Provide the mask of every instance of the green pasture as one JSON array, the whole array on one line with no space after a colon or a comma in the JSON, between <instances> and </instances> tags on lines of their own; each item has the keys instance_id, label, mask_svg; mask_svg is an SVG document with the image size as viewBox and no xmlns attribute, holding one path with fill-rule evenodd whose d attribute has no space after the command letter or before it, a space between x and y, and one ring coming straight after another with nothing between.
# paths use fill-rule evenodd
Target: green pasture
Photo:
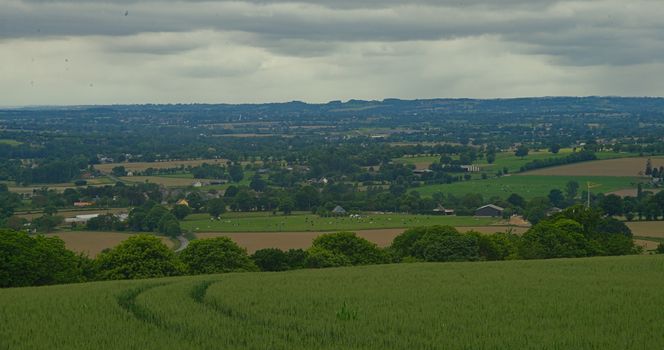
<instances>
[{"instance_id":1,"label":"green pasture","mask_svg":"<svg viewBox=\"0 0 664 350\"><path fill-rule=\"evenodd\" d=\"M246 232L307 231L334 231L374 229L401 228L420 226L440 225L461 226L484 226L496 223L497 219L456 216L447 216L395 214L362 214L359 218L349 217L321 217L317 215L301 213L296 213L292 215L273 215L269 213L228 213L221 216L221 220L211 220L208 214L197 214L191 215L181 222L182 228L196 232Z\"/></svg>"},{"instance_id":2,"label":"green pasture","mask_svg":"<svg viewBox=\"0 0 664 350\"><path fill-rule=\"evenodd\" d=\"M430 185L412 188L423 196L430 196L434 193L438 192L460 196L470 193L480 193L487 199L494 196L505 198L511 194L516 193L528 199L535 197L546 196L553 189L559 189L564 190L566 185L569 181L577 181L580 185L579 194L584 190L587 182L602 185L591 190L595 193L604 193L627 188L635 188L640 180L630 177L573 176L503 176L480 180L474 180L458 182L447 184Z\"/></svg>"}]
</instances>

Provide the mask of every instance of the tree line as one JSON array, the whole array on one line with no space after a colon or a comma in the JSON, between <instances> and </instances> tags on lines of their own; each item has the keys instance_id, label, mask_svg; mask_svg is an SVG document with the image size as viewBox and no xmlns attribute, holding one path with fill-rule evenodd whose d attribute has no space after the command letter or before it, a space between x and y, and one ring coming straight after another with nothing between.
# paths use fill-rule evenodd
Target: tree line
<instances>
[{"instance_id":1,"label":"tree line","mask_svg":"<svg viewBox=\"0 0 664 350\"><path fill-rule=\"evenodd\" d=\"M511 233L482 234L477 232L461 233L451 226L436 226L412 228L397 236L389 247L382 248L351 232L341 232L321 235L315 239L308 250L294 249L286 251L275 249L261 249L251 255L227 237L192 241L187 248L178 253L173 252L155 236L142 234L130 237L115 248L106 250L94 259L66 250L63 241L56 237L32 236L20 231L0 230L0 287L13 287L104 280L129 279L234 272L267 271L280 271L305 268L318 268L412 262L439 262L566 258L633 254L639 252L632 239L632 233L622 222L603 216L596 210L575 206L537 223L521 236Z\"/></svg>"}]
</instances>

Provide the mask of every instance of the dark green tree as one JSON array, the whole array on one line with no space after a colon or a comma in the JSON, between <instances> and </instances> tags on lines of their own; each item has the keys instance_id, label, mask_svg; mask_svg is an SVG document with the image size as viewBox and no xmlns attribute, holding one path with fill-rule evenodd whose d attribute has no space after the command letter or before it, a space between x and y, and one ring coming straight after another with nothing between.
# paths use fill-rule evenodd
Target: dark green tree
<instances>
[{"instance_id":1,"label":"dark green tree","mask_svg":"<svg viewBox=\"0 0 664 350\"><path fill-rule=\"evenodd\" d=\"M116 247L100 254L95 261L96 268L100 279L134 279L173 276L181 274L183 269L173 252L156 237L151 235L141 234L129 238Z\"/></svg>"},{"instance_id":2,"label":"dark green tree","mask_svg":"<svg viewBox=\"0 0 664 350\"><path fill-rule=\"evenodd\" d=\"M225 273L230 272L254 271L259 270L247 254L246 250L240 247L228 237L219 237L218 238L197 240L192 241L178 256L186 266L188 273L195 274Z\"/></svg>"},{"instance_id":3,"label":"dark green tree","mask_svg":"<svg viewBox=\"0 0 664 350\"><path fill-rule=\"evenodd\" d=\"M191 209L186 205L176 205L171 209L171 213L179 220L182 220L192 213Z\"/></svg>"},{"instance_id":4,"label":"dark green tree","mask_svg":"<svg viewBox=\"0 0 664 350\"><path fill-rule=\"evenodd\" d=\"M263 271L284 271L289 269L288 258L285 252L279 249L275 248L268 248L262 249L256 251L251 257L257 266Z\"/></svg>"},{"instance_id":5,"label":"dark green tree","mask_svg":"<svg viewBox=\"0 0 664 350\"><path fill-rule=\"evenodd\" d=\"M226 212L226 204L224 200L220 198L215 198L208 201L206 207L208 212L212 218L217 218L221 215Z\"/></svg>"}]
</instances>

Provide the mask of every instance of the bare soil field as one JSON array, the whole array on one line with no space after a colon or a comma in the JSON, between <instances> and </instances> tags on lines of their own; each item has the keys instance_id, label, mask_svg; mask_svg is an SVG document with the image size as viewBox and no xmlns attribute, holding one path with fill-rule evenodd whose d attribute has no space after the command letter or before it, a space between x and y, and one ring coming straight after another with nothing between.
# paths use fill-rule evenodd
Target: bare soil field
<instances>
[{"instance_id":1,"label":"bare soil field","mask_svg":"<svg viewBox=\"0 0 664 350\"><path fill-rule=\"evenodd\" d=\"M652 250L656 249L660 243L653 241L639 239L635 239L634 242L637 245L643 247L643 248L645 251Z\"/></svg>"},{"instance_id":2,"label":"bare soil field","mask_svg":"<svg viewBox=\"0 0 664 350\"><path fill-rule=\"evenodd\" d=\"M253 253L257 250L267 248L278 248L283 250L294 249L306 249L310 247L314 239L320 235L330 232L247 232L235 233L209 232L207 233L196 233L196 237L200 239L219 237L225 236L230 238L242 247L246 248L249 253ZM405 227L397 229L356 230L357 235L366 239L382 247L389 246L395 237L405 231ZM471 230L486 233L506 232L509 228L505 226L481 226L479 227L457 227L460 232L466 232ZM519 234L525 232L528 228L520 227L514 227L513 232Z\"/></svg>"},{"instance_id":3,"label":"bare soil field","mask_svg":"<svg viewBox=\"0 0 664 350\"><path fill-rule=\"evenodd\" d=\"M128 176L126 177L121 177L120 179L127 182L132 183L145 183L145 182L157 184L162 185L167 187L171 186L180 187L191 186L194 182L199 182L203 183L216 180L203 179L181 178L172 177L150 176Z\"/></svg>"},{"instance_id":4,"label":"bare soil field","mask_svg":"<svg viewBox=\"0 0 664 350\"><path fill-rule=\"evenodd\" d=\"M664 238L664 221L637 221L635 222L627 222L626 224L632 231L635 236L656 237L660 238Z\"/></svg>"},{"instance_id":5,"label":"bare soil field","mask_svg":"<svg viewBox=\"0 0 664 350\"><path fill-rule=\"evenodd\" d=\"M626 158L601 160L571 164L535 170L518 174L523 176L532 175L567 176L614 176L619 177L642 176L643 174L648 157L635 157L631 158ZM664 157L659 156L657 157L651 157L653 167L657 167L664 166Z\"/></svg>"},{"instance_id":6,"label":"bare soil field","mask_svg":"<svg viewBox=\"0 0 664 350\"><path fill-rule=\"evenodd\" d=\"M23 194L28 194L33 193L34 190L39 190L45 187L54 190L58 192L62 192L69 188L78 188L72 183L63 183L41 184L35 184L28 186L17 186L10 183L5 182L8 186L9 191L16 193ZM101 177L94 179L86 179L87 183L84 187L91 186L100 186L112 184L112 181L106 177Z\"/></svg>"},{"instance_id":7,"label":"bare soil field","mask_svg":"<svg viewBox=\"0 0 664 350\"><path fill-rule=\"evenodd\" d=\"M136 162L114 163L98 164L93 167L105 173L110 173L113 168L119 166L124 166L127 171L143 171L149 168L159 169L179 167L180 166L198 166L204 163L212 164L225 165L227 161L226 159L200 159L196 160L179 160L159 162Z\"/></svg>"},{"instance_id":8,"label":"bare soil field","mask_svg":"<svg viewBox=\"0 0 664 350\"><path fill-rule=\"evenodd\" d=\"M112 248L134 235L133 233L109 232L83 231L78 231L74 232L59 232L45 235L51 237L56 236L63 240L67 248L75 252L87 254L91 257L95 257L103 250L107 248ZM169 247L173 248L174 244L169 238L163 237L159 237L161 241Z\"/></svg>"},{"instance_id":9,"label":"bare soil field","mask_svg":"<svg viewBox=\"0 0 664 350\"><path fill-rule=\"evenodd\" d=\"M622 189L624 190L620 190L607 193L608 194L612 194L617 195L621 197L636 197L637 195L637 189ZM650 192L654 194L662 190L660 189L644 189L644 192Z\"/></svg>"}]
</instances>

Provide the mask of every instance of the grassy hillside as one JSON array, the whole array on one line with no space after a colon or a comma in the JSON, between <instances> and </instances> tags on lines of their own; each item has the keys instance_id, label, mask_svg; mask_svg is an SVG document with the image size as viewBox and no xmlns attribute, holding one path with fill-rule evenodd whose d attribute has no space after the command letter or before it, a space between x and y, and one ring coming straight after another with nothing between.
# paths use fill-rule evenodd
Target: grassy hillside
<instances>
[{"instance_id":1,"label":"grassy hillside","mask_svg":"<svg viewBox=\"0 0 664 350\"><path fill-rule=\"evenodd\" d=\"M109 282L47 287L0 290L0 347L15 349L55 348L78 349L152 349L175 348L200 349L331 349L354 348L539 349L655 349L664 347L664 336L661 330L664 280L660 277L664 262L663 256L628 256L630 257L484 263L409 264L271 273L213 275L152 280Z\"/></svg>"}]
</instances>

